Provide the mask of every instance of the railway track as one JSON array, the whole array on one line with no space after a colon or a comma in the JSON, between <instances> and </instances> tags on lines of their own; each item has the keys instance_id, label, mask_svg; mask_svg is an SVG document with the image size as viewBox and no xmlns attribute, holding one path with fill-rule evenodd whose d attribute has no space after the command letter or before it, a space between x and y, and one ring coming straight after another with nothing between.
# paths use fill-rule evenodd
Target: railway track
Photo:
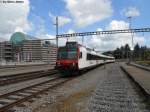
<instances>
[{"instance_id":1,"label":"railway track","mask_svg":"<svg viewBox=\"0 0 150 112\"><path fill-rule=\"evenodd\" d=\"M0 86L9 85L10 84L17 83L23 81L30 80L42 77L55 74L57 73L57 70L53 69L51 70L44 71L32 72L26 73L13 75L11 76L6 76L0 77Z\"/></svg>"},{"instance_id":2,"label":"railway track","mask_svg":"<svg viewBox=\"0 0 150 112\"><path fill-rule=\"evenodd\" d=\"M32 64L34 65L30 64L32 65L12 65L4 66L0 66L0 71L2 69L6 69L10 68L11 69L16 68L20 68L29 67L30 66L31 67L36 66L40 66L49 65L47 64L34 64L36 65Z\"/></svg>"},{"instance_id":3,"label":"railway track","mask_svg":"<svg viewBox=\"0 0 150 112\"><path fill-rule=\"evenodd\" d=\"M54 77L49 80L38 84L37 84L18 90L8 93L1 95L0 96L0 112L6 112L11 111L11 110L13 107L18 105L35 97L36 96L37 96L44 93L45 92L51 89L53 89L58 86L59 86L64 83L72 79L73 78L66 78Z\"/></svg>"}]
</instances>

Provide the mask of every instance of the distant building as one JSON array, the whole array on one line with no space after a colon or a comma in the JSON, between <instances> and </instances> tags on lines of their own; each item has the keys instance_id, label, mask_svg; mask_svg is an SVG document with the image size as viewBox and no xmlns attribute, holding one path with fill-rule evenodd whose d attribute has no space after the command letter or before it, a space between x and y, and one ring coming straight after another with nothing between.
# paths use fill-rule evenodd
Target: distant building
<instances>
[{"instance_id":1,"label":"distant building","mask_svg":"<svg viewBox=\"0 0 150 112\"><path fill-rule=\"evenodd\" d=\"M14 55L13 50L13 44L7 41L3 42L0 42L0 59L1 63L3 61L12 61L14 57L12 56L14 56L13 53Z\"/></svg>"},{"instance_id":2,"label":"distant building","mask_svg":"<svg viewBox=\"0 0 150 112\"><path fill-rule=\"evenodd\" d=\"M48 41L38 40L26 40L22 43L21 50L21 58L22 56L21 60L26 61L40 61L47 62L53 64L54 62L55 60L56 62L56 46L53 45L49 43L45 43Z\"/></svg>"},{"instance_id":3,"label":"distant building","mask_svg":"<svg viewBox=\"0 0 150 112\"><path fill-rule=\"evenodd\" d=\"M8 61L11 60L17 62L35 62L40 61L52 64L54 64L56 60L56 46L52 44L48 41L40 40L20 32L17 32L13 34L10 39L10 42L3 42L3 44L1 45L2 53L4 54L0 56L2 56L4 60ZM5 55L5 59L4 57ZM7 44L4 44L5 43Z\"/></svg>"},{"instance_id":4,"label":"distant building","mask_svg":"<svg viewBox=\"0 0 150 112\"><path fill-rule=\"evenodd\" d=\"M57 55L56 57L57 52L56 54L57 48L57 47L49 43L46 42L48 41L45 41L42 46L42 51L41 49L42 53L42 59L44 62L48 62L50 64L55 64L56 63L56 59Z\"/></svg>"},{"instance_id":5,"label":"distant building","mask_svg":"<svg viewBox=\"0 0 150 112\"><path fill-rule=\"evenodd\" d=\"M41 40L26 40L24 41L23 42L21 48L21 53L20 51L21 55L20 53L21 57L21 60L24 61L31 61L29 62L34 61L42 61L42 53L41 52L42 48L42 44Z\"/></svg>"}]
</instances>

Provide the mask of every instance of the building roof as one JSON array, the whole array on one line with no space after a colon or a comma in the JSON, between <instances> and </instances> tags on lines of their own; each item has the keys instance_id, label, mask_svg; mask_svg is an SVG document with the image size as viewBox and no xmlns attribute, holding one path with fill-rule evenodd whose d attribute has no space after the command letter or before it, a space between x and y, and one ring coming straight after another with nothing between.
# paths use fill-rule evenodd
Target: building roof
<instances>
[{"instance_id":1,"label":"building roof","mask_svg":"<svg viewBox=\"0 0 150 112\"><path fill-rule=\"evenodd\" d=\"M11 42L16 45L21 44L24 40L28 40L27 39L24 33L18 32L14 32L16 33L13 33L10 39L10 43Z\"/></svg>"},{"instance_id":2,"label":"building roof","mask_svg":"<svg viewBox=\"0 0 150 112\"><path fill-rule=\"evenodd\" d=\"M21 32L17 32L13 33L10 39L11 40L9 41L15 45L23 44L22 43L23 41L28 40L35 39L37 38L32 37Z\"/></svg>"}]
</instances>

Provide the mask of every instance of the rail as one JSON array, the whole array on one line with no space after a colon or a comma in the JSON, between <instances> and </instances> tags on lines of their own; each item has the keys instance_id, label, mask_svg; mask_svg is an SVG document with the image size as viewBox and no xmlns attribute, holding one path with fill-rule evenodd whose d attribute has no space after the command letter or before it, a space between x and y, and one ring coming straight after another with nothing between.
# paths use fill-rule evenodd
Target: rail
<instances>
[{"instance_id":1,"label":"rail","mask_svg":"<svg viewBox=\"0 0 150 112\"><path fill-rule=\"evenodd\" d=\"M9 85L10 84L17 83L23 81L30 80L38 78L47 76L52 75L57 73L58 71L54 69L50 69L52 70L43 71L31 72L19 74L7 76L0 77L0 86Z\"/></svg>"},{"instance_id":2,"label":"rail","mask_svg":"<svg viewBox=\"0 0 150 112\"><path fill-rule=\"evenodd\" d=\"M68 81L72 79L73 78L64 78L56 77L54 78L53 78L48 81L43 82L38 84L33 85L29 87L23 88L19 90L15 91L5 94L1 95L0 98L0 112L5 112L10 111L11 108L20 104L40 94L42 94L47 91L51 89L55 89L54 88L59 86ZM5 101L5 99L9 99L10 100L9 102Z\"/></svg>"}]
</instances>

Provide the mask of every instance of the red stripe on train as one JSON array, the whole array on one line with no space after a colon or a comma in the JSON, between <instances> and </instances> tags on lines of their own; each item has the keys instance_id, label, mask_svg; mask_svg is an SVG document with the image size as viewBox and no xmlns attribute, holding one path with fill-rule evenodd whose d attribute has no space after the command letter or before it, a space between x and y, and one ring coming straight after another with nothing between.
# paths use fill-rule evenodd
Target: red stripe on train
<instances>
[{"instance_id":1,"label":"red stripe on train","mask_svg":"<svg viewBox=\"0 0 150 112\"><path fill-rule=\"evenodd\" d=\"M74 64L78 62L78 60L57 60L57 64L59 65L66 66L64 65L69 65L74 63Z\"/></svg>"}]
</instances>

